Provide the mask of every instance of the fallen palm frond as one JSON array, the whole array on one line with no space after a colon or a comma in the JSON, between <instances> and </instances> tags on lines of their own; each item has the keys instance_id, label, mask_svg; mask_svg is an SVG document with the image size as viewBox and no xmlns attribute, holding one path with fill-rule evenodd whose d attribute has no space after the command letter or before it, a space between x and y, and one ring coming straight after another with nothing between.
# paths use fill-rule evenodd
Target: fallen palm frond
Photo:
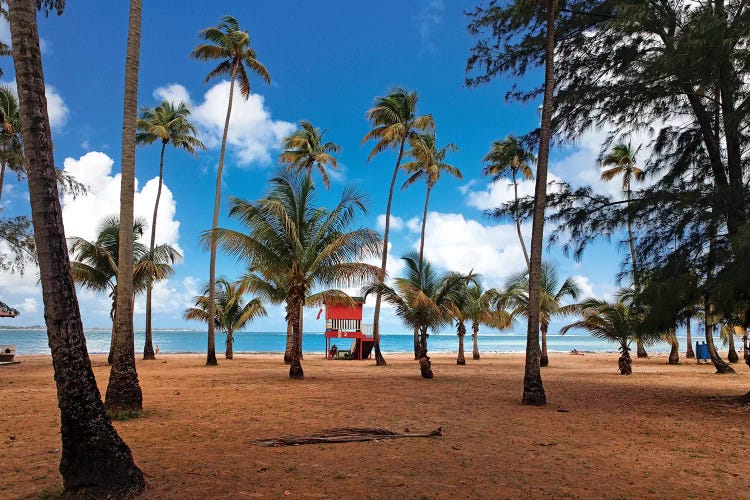
<instances>
[{"instance_id":1,"label":"fallen palm frond","mask_svg":"<svg viewBox=\"0 0 750 500\"><path fill-rule=\"evenodd\" d=\"M263 446L290 446L306 444L361 442L385 439L406 438L422 438L442 436L442 432L441 428L425 433L399 433L385 429L373 428L336 428L323 431L319 434L307 436L284 436L277 438L264 439L251 441L252 444Z\"/></svg>"}]
</instances>

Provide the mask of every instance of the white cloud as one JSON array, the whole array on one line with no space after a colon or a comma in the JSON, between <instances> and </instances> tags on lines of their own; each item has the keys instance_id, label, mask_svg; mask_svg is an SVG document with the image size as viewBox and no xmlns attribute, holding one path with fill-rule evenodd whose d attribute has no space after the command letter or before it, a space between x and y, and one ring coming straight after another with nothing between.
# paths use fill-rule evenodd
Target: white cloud
<instances>
[{"instance_id":1,"label":"white cloud","mask_svg":"<svg viewBox=\"0 0 750 500\"><path fill-rule=\"evenodd\" d=\"M171 320L182 319L182 314L186 308L194 306L194 297L198 295L202 294L196 278L189 276L175 283L173 280L165 280L156 283L152 291L152 314L160 314ZM136 297L134 314L145 315L145 294L141 294Z\"/></svg>"},{"instance_id":2,"label":"white cloud","mask_svg":"<svg viewBox=\"0 0 750 500\"><path fill-rule=\"evenodd\" d=\"M404 228L404 221L401 217L390 215L390 224L389 228L394 231L398 231ZM376 225L379 230L383 231L385 230L386 214L380 214L377 218Z\"/></svg>"},{"instance_id":3,"label":"white cloud","mask_svg":"<svg viewBox=\"0 0 750 500\"><path fill-rule=\"evenodd\" d=\"M597 283L593 283L589 277L581 275L574 275L573 277L581 291L579 298L579 300L590 298L595 298L599 300L612 301L618 288L608 283L603 284Z\"/></svg>"},{"instance_id":4,"label":"white cloud","mask_svg":"<svg viewBox=\"0 0 750 500\"><path fill-rule=\"evenodd\" d=\"M62 97L53 85L46 84L45 89L45 93L47 101L49 121L51 129L58 129L66 124L68 119L69 110ZM2 83L12 88L17 96L17 85L15 79Z\"/></svg>"},{"instance_id":5,"label":"white cloud","mask_svg":"<svg viewBox=\"0 0 750 500\"><path fill-rule=\"evenodd\" d=\"M22 303L15 305L15 308L19 309L23 313L36 313L38 310L38 302L36 298L30 297L26 297Z\"/></svg>"},{"instance_id":6,"label":"white cloud","mask_svg":"<svg viewBox=\"0 0 750 500\"><path fill-rule=\"evenodd\" d=\"M247 100L243 99L235 89L235 93L227 141L234 153L238 164L247 165L252 163L267 164L271 163L271 152L279 149L282 139L297 129L295 124L280 120L272 120L270 111L265 107L263 96L251 93ZM208 148L220 148L226 115L230 86L229 81L223 81L210 88L204 95L202 103L194 104L191 110L193 118L201 130L201 138ZM177 84L172 84L156 89L154 94L158 99L190 101L190 94L184 86Z\"/></svg>"},{"instance_id":7,"label":"white cloud","mask_svg":"<svg viewBox=\"0 0 750 500\"><path fill-rule=\"evenodd\" d=\"M445 11L445 4L443 0L430 0L418 13L416 17L417 28L422 44L423 49L431 52L436 50L432 37L433 34L442 23Z\"/></svg>"},{"instance_id":8,"label":"white cloud","mask_svg":"<svg viewBox=\"0 0 750 500\"><path fill-rule=\"evenodd\" d=\"M64 161L64 169L89 188L88 194L74 198L69 195L63 197L63 218L67 237L76 236L91 240L96 239L99 222L105 217L119 214L121 174L112 174L113 159L101 152L90 152L77 159L67 157ZM157 244L167 243L179 249L179 221L175 220L176 203L168 186L164 183L162 191L157 219ZM152 216L158 183L158 177L149 180L139 192L136 178L134 205L134 215L145 219L147 223L141 242L148 245L150 241Z\"/></svg>"},{"instance_id":9,"label":"white cloud","mask_svg":"<svg viewBox=\"0 0 750 500\"><path fill-rule=\"evenodd\" d=\"M472 191L468 189L469 185L465 186L464 195L465 193L467 205L483 210L491 210L514 199L514 189L512 181L506 178L502 178L492 182L484 189L480 191ZM519 199L529 196L533 196L535 189L535 179L523 180L518 182L518 195ZM548 194L554 192L559 191L559 187L555 184L550 185L551 182L560 182L561 178L550 172L548 175Z\"/></svg>"}]
</instances>

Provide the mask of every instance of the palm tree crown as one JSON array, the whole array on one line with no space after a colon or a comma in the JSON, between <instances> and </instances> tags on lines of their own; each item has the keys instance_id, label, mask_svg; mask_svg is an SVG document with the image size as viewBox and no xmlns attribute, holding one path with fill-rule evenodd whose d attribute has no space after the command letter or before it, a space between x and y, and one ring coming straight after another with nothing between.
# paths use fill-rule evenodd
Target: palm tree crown
<instances>
[{"instance_id":1,"label":"palm tree crown","mask_svg":"<svg viewBox=\"0 0 750 500\"><path fill-rule=\"evenodd\" d=\"M640 146L634 150L630 144L621 143L614 146L612 150L602 159L602 167L612 167L601 171L601 180L605 181L609 181L618 176L622 176L622 186L623 192L629 193L631 190L631 180L642 181L645 179L645 172L636 165L636 156L640 149Z\"/></svg>"},{"instance_id":2,"label":"palm tree crown","mask_svg":"<svg viewBox=\"0 0 750 500\"><path fill-rule=\"evenodd\" d=\"M491 149L483 158L485 165L483 169L483 175L488 176L492 176L496 180L501 177L510 176L514 184L519 173L522 179L529 180L533 178L532 164L536 163L536 158L532 152L524 149L521 145L516 137L509 135L505 139L493 141Z\"/></svg>"},{"instance_id":3,"label":"palm tree crown","mask_svg":"<svg viewBox=\"0 0 750 500\"><path fill-rule=\"evenodd\" d=\"M434 187L439 180L442 172L449 173L458 179L462 179L461 171L454 166L445 162L445 158L448 153L460 151L456 144L450 143L439 149L437 146L435 130L423 134L419 134L412 138L410 143L411 149L407 154L415 160L400 165L402 169L411 174L401 188L405 188L423 178L429 188Z\"/></svg>"},{"instance_id":4,"label":"palm tree crown","mask_svg":"<svg viewBox=\"0 0 750 500\"><path fill-rule=\"evenodd\" d=\"M198 45L190 55L198 60L223 60L205 78L206 83L215 76L227 76L237 79L241 93L246 99L250 93L250 85L245 65L262 78L270 85L270 76L264 65L258 61L255 50L250 47L250 38L248 32L240 29L238 21L233 16L224 16L218 26L205 28L199 34L210 43Z\"/></svg>"},{"instance_id":5,"label":"palm tree crown","mask_svg":"<svg viewBox=\"0 0 750 500\"><path fill-rule=\"evenodd\" d=\"M312 169L316 166L321 175L325 187L330 189L330 180L326 170L327 166L335 170L339 167L334 154L341 152L341 147L333 142L322 142L326 131L313 126L312 122L301 120L299 129L284 139L283 144L284 151L280 155L281 162L291 170L296 172L305 171L309 177L312 173Z\"/></svg>"},{"instance_id":6,"label":"palm tree crown","mask_svg":"<svg viewBox=\"0 0 750 500\"><path fill-rule=\"evenodd\" d=\"M232 283L225 279L220 278L216 282L215 302L216 301L214 324L218 330L228 332L234 332L242 329L253 319L268 315L259 297L245 303L241 283ZM208 312L208 292L207 288L203 295L194 297L195 306L187 309L183 315L185 319L201 321L207 323L209 319Z\"/></svg>"},{"instance_id":7,"label":"palm tree crown","mask_svg":"<svg viewBox=\"0 0 750 500\"><path fill-rule=\"evenodd\" d=\"M581 292L574 277L568 277L561 284L556 268L551 264L545 261L542 265L540 304L540 324L548 325L552 316L559 314L572 314L575 310L574 306L564 306L562 302L566 298L577 299ZM507 280L504 293L500 297L500 303L510 307L514 316L519 315L528 316L528 306L529 272L525 270L512 276Z\"/></svg>"},{"instance_id":8,"label":"palm tree crown","mask_svg":"<svg viewBox=\"0 0 750 500\"><path fill-rule=\"evenodd\" d=\"M170 101L164 101L153 108L145 108L141 110L141 115L137 123L137 131L136 138L137 144L148 145L158 140L165 145L170 143L177 149L182 149L195 156L197 150L206 149L205 145L197 138L198 132L196 128L189 120L190 111L186 104L181 101L176 107Z\"/></svg>"}]
</instances>

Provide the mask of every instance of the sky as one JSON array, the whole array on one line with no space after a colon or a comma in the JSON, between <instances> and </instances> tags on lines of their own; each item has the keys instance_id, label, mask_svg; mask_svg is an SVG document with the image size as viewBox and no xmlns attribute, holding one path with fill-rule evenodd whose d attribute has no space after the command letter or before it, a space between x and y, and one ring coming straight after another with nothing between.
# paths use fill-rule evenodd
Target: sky
<instances>
[{"instance_id":1,"label":"sky","mask_svg":"<svg viewBox=\"0 0 750 500\"><path fill-rule=\"evenodd\" d=\"M390 180L397 152L387 151L367 161L372 144L359 144L370 128L364 114L374 100L396 86L419 92L418 113L433 115L439 144L454 143L461 149L446 159L462 171L463 180L444 177L432 192L427 220L425 257L441 270L480 272L483 286L502 286L508 276L525 268L522 253L512 221L494 221L483 213L512 198L508 182L493 183L481 175L482 159L493 140L533 130L539 122L538 103L507 103L503 97L513 82L503 77L476 89L464 86L465 63L474 40L467 32L465 10L474 4L444 0L380 1L376 8L364 2L279 0L272 2L190 1L175 10L173 2L144 2L139 84L139 105L154 106L164 99L187 102L207 149L196 157L167 148L156 241L174 245L184 254L172 277L156 285L153 298L154 328L203 328L201 324L182 319L182 313L206 287L210 255L199 244L200 234L211 226L217 164L229 88L228 80L203 81L214 65L189 58L202 28L218 24L222 15L231 14L249 32L252 45L271 76L271 85L252 74L250 99L234 101L222 187L221 227L238 227L227 216L228 196L254 200L265 195L268 180L279 173L280 142L304 118L327 132L325 137L343 147L328 192L317 179L316 198L322 206L333 206L346 186L354 186L368 197L367 212L355 224L382 230ZM95 239L98 221L119 211L121 137L128 2L69 1L63 16L39 17L44 69L56 162L90 188L86 197L62 199L66 235ZM575 276L584 295L610 299L617 286L615 277L626 254L620 241L594 243L578 263L551 246L543 257L556 265L561 276ZM618 195L619 183L601 183L596 158L607 132L591 129L576 142L552 151L549 177L577 185L592 184L598 192ZM417 248L426 188L421 183L400 191L405 175L401 174L393 201L388 272L394 278L403 268L399 257ZM33 264L22 276L0 273L0 299L22 312L20 316L1 325L44 325L41 291ZM137 148L135 214L150 221L157 188L159 145ZM85 328L110 327L108 295L80 289L78 295ZM3 216L29 214L30 210L26 184L7 175L2 202ZM284 314L281 306L268 306L269 316L249 324L248 331L285 331ZM233 280L243 272L243 264L219 253L216 274ZM394 333L406 330L388 306L381 316L381 331ZM306 310L305 331L320 331L325 325L316 319L317 308ZM15 85L11 59L2 57L3 83ZM142 329L145 323L144 298L136 299L135 328ZM0 39L9 43L8 24L0 25ZM520 185L521 194L533 193L533 180ZM364 317L372 316L372 299L367 302ZM531 83L543 75L537 70L527 77ZM522 226L528 246L531 224ZM525 323L516 323L514 332L525 332ZM141 241L149 243L150 227ZM564 323L552 323L551 333Z\"/></svg>"}]
</instances>

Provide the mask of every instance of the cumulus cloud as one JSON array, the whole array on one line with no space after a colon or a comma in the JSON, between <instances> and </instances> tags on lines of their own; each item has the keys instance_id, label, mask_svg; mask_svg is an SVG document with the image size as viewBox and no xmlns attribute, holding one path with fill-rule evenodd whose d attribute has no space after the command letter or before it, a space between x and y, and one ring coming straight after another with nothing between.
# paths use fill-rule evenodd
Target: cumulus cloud
<instances>
[{"instance_id":1,"label":"cumulus cloud","mask_svg":"<svg viewBox=\"0 0 750 500\"><path fill-rule=\"evenodd\" d=\"M26 297L21 304L14 305L17 309L24 313L36 313L38 310L38 302L36 298L30 297Z\"/></svg>"},{"instance_id":2,"label":"cumulus cloud","mask_svg":"<svg viewBox=\"0 0 750 500\"><path fill-rule=\"evenodd\" d=\"M189 276L178 281L172 280L165 280L156 283L152 291L152 310L153 314L161 314L171 320L177 320L182 318L182 313L186 308L194 306L194 297L202 294L201 286L196 278ZM145 315L145 293L136 297L134 314L141 315Z\"/></svg>"},{"instance_id":3,"label":"cumulus cloud","mask_svg":"<svg viewBox=\"0 0 750 500\"><path fill-rule=\"evenodd\" d=\"M67 123L69 112L69 110L61 95L54 86L47 84L45 86L45 93L47 101L49 121L51 129L59 129ZM10 87L17 94L17 85L15 79L2 83Z\"/></svg>"},{"instance_id":4,"label":"cumulus cloud","mask_svg":"<svg viewBox=\"0 0 750 500\"><path fill-rule=\"evenodd\" d=\"M121 174L112 174L113 159L101 152L89 152L78 159L65 158L63 169L89 188L88 194L74 198L69 195L63 197L63 218L67 237L76 236L91 240L96 238L98 225L104 217L119 214ZM156 240L157 244L167 243L179 249L178 241L180 223L175 219L176 204L171 191L165 182L162 189L158 214ZM141 242L149 245L151 233L151 225L154 204L158 187L158 177L151 179L139 191L137 178L134 201L134 215L145 219L147 223Z\"/></svg>"},{"instance_id":5,"label":"cumulus cloud","mask_svg":"<svg viewBox=\"0 0 750 500\"><path fill-rule=\"evenodd\" d=\"M514 199L514 189L512 181L506 178L502 178L492 182L482 190L478 191L472 191L469 184L465 185L463 192L466 197L466 201L468 205L482 210L490 210L495 208ZM518 181L518 193L519 199L529 196L533 196L535 189L535 179ZM562 179L551 172L548 175L548 194L554 192L559 191L559 187L556 183Z\"/></svg>"},{"instance_id":6,"label":"cumulus cloud","mask_svg":"<svg viewBox=\"0 0 750 500\"><path fill-rule=\"evenodd\" d=\"M263 96L251 93L247 101L235 93L227 141L234 154L238 164L245 165L256 163L263 165L271 163L271 152L279 149L282 139L297 129L295 124L281 120L274 120L265 105ZM191 105L192 116L200 129L203 142L210 148L216 148L220 146L223 132L230 87L229 81L223 81L213 86L204 94L202 102ZM190 94L184 86L177 84L171 84L157 89L153 94L160 100L191 103Z\"/></svg>"}]
</instances>

